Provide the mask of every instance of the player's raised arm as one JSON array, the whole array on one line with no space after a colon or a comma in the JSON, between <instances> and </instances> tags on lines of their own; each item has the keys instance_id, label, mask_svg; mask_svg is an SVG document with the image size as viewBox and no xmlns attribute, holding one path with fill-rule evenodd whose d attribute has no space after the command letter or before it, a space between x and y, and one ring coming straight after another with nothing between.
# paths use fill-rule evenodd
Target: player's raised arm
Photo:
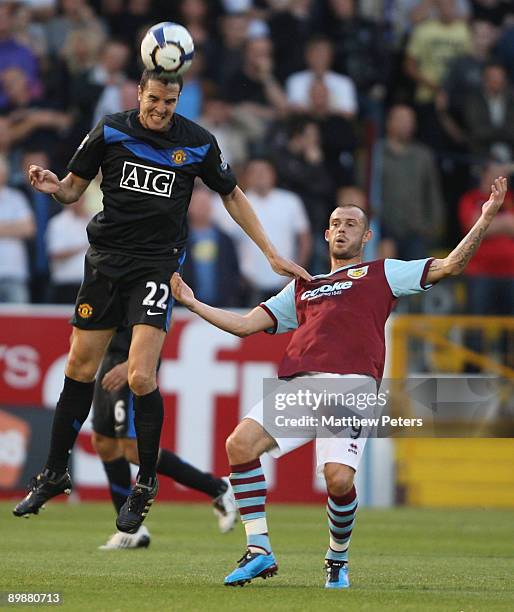
<instances>
[{"instance_id":1,"label":"player's raised arm","mask_svg":"<svg viewBox=\"0 0 514 612\"><path fill-rule=\"evenodd\" d=\"M28 172L31 185L40 192L48 194L62 204L70 204L76 202L89 185L90 181L81 178L70 172L63 180L59 180L56 174L48 170L36 165L30 165Z\"/></svg>"},{"instance_id":2,"label":"player's raised arm","mask_svg":"<svg viewBox=\"0 0 514 612\"><path fill-rule=\"evenodd\" d=\"M221 196L226 209L234 220L246 233L255 243L261 250L268 260L273 270L280 275L294 277L300 277L306 280L312 280L311 275L303 268L294 262L279 255L274 247L267 237L262 226L246 196L240 188L236 186L234 190L227 195Z\"/></svg>"},{"instance_id":3,"label":"player's raised arm","mask_svg":"<svg viewBox=\"0 0 514 612\"><path fill-rule=\"evenodd\" d=\"M183 280L178 273L174 273L171 279L171 288L173 296L176 300L180 302L190 310L208 322L221 329L240 337L245 337L258 332L266 330L274 326L274 322L272 318L263 308L257 307L245 315L240 314L209 306L196 299L192 290Z\"/></svg>"},{"instance_id":4,"label":"player's raised arm","mask_svg":"<svg viewBox=\"0 0 514 612\"><path fill-rule=\"evenodd\" d=\"M491 194L489 199L482 205L482 212L479 218L470 230L453 251L445 259L434 259L430 265L426 280L427 284L432 284L446 277L460 275L466 267L471 258L478 248L490 224L501 207L503 203L507 190L507 179L499 176L491 187Z\"/></svg>"}]
</instances>

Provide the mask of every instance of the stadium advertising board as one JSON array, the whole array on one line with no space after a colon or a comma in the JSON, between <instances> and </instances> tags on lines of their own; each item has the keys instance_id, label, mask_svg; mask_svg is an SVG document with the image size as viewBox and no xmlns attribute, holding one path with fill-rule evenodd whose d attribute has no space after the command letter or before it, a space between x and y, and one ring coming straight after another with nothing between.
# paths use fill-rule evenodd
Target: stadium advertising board
<instances>
[{"instance_id":1,"label":"stadium advertising board","mask_svg":"<svg viewBox=\"0 0 514 612\"><path fill-rule=\"evenodd\" d=\"M288 336L272 337L263 333L243 339L222 332L184 311L177 309L174 315L173 328L165 343L159 375L159 384L165 403L165 419L161 444L202 469L221 475L229 472L224 447L225 439L240 419L262 396L262 379L275 376L277 366L288 340ZM6 473L5 482L0 482L0 495L5 497L23 489L29 477L39 469L45 461L52 414L60 391L71 329L68 323L70 308L32 308L18 310L5 307L0 312L0 443L3 450L0 454L0 472ZM278 461L266 458L263 462L269 483L271 500L282 502L321 502L325 500L324 487L315 475L313 445L308 445ZM89 419L83 427L73 455L72 467L76 493L83 499L102 499L108 496L102 465L94 453L90 439L91 426ZM159 496L162 500L201 500L202 496L162 478ZM364 462L362 479L366 479L367 502L373 501L369 467ZM391 487L381 487L379 504L389 503Z\"/></svg>"}]
</instances>

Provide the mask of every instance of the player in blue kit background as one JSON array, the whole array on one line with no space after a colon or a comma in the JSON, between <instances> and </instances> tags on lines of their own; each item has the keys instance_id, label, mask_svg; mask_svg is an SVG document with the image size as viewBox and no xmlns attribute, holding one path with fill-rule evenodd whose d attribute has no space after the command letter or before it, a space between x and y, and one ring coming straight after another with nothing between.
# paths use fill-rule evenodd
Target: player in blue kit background
<instances>
[{"instance_id":1,"label":"player in blue kit background","mask_svg":"<svg viewBox=\"0 0 514 612\"><path fill-rule=\"evenodd\" d=\"M173 275L171 283L174 297L205 320L222 329L241 337L262 331L273 333L294 331L278 370L279 378L357 378L360 391L368 387L370 393L375 393L383 372L385 357L384 325L397 298L426 290L441 279L461 274L485 235L492 220L502 205L507 189L507 180L499 176L492 185L490 199L483 204L481 216L455 249L446 258L405 261L390 259L362 263L364 246L372 236L365 211L353 205L340 205L332 212L325 235L329 248L332 272L308 280L298 279L290 283L279 293L244 316L208 306L198 301L177 272ZM224 579L227 586L243 585L255 578L273 576L278 568L270 543L266 515L266 483L259 457L265 452L278 457L310 441L307 436L275 438L266 430L262 401L247 414L227 440L226 448L231 469L230 478L247 538L247 548L237 567ZM325 556L326 588L341 589L349 587L348 551L358 503L353 479L367 441L365 436L356 438L330 437L316 438L317 471L325 476L328 494L327 508L329 531L329 546Z\"/></svg>"},{"instance_id":2,"label":"player in blue kit background","mask_svg":"<svg viewBox=\"0 0 514 612\"><path fill-rule=\"evenodd\" d=\"M280 256L265 234L253 210L224 159L213 134L174 112L183 86L181 78L144 70L139 87L139 108L106 116L82 142L69 164L69 174L61 180L51 171L33 165L28 170L32 186L63 204L75 203L100 170L102 175L103 210L92 219L87 228L90 247L86 255L84 279L76 301L71 346L65 370L64 386L54 414L49 455L43 471L31 480L28 494L14 509L15 516L35 515L47 500L61 493L70 493L72 485L67 469L69 455L82 425L88 416L93 395L95 376L106 349L116 329L121 325L133 327L133 335L128 358L128 382L134 397L135 421L140 467L136 483L118 515L117 526L120 531L135 533L146 516L157 493L156 467L163 416L163 405L156 379L156 368L170 320L172 304L168 278L183 264L187 234L187 210L196 177L200 177L208 187L219 193L228 212L264 253L274 271L284 275L310 277L302 268Z\"/></svg>"}]
</instances>

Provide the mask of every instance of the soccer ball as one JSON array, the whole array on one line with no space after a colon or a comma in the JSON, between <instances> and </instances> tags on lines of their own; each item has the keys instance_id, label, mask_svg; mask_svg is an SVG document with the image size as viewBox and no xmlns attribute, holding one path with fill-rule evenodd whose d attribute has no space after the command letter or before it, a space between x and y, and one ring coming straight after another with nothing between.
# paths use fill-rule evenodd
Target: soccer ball
<instances>
[{"instance_id":1,"label":"soccer ball","mask_svg":"<svg viewBox=\"0 0 514 612\"><path fill-rule=\"evenodd\" d=\"M143 39L141 45L141 57L144 65L148 69L167 72L178 76L188 70L192 62L194 53L194 45L193 40L188 30L184 27L178 24L171 22L162 22L153 26L148 30Z\"/></svg>"}]
</instances>

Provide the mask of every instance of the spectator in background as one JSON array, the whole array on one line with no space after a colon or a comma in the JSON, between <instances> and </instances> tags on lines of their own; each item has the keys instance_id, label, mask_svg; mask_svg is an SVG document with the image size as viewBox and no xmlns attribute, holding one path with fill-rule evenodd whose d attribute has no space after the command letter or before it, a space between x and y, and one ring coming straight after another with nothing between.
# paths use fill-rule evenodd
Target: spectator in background
<instances>
[{"instance_id":1,"label":"spectator in background","mask_svg":"<svg viewBox=\"0 0 514 612\"><path fill-rule=\"evenodd\" d=\"M48 254L50 261L50 279L51 283L50 302L58 304L74 304L83 279L84 269L84 257L89 246L86 227L92 215L87 207L84 195L75 203L67 206L50 220L47 228L46 239Z\"/></svg>"},{"instance_id":2,"label":"spectator in background","mask_svg":"<svg viewBox=\"0 0 514 612\"><path fill-rule=\"evenodd\" d=\"M313 0L292 0L279 6L277 10L271 12L269 19L269 26L274 48L274 57L277 78L283 83L290 74L301 71L304 67L304 41L308 40L314 33L314 26L312 16L312 10Z\"/></svg>"},{"instance_id":3,"label":"spectator in background","mask_svg":"<svg viewBox=\"0 0 514 612\"><path fill-rule=\"evenodd\" d=\"M36 232L32 213L25 197L20 191L7 186L9 174L9 169L7 161L4 157L0 157L0 302L25 303L29 301L29 292L28 288L29 274L28 260L24 240L29 238Z\"/></svg>"},{"instance_id":4,"label":"spectator in background","mask_svg":"<svg viewBox=\"0 0 514 612\"><path fill-rule=\"evenodd\" d=\"M356 0L329 0L330 14L327 24L327 34L334 42L334 68L351 78L357 89L359 96L359 105L362 116L372 118L380 123L382 117L381 102L385 96L391 65L383 27L375 22L357 14Z\"/></svg>"},{"instance_id":5,"label":"spectator in background","mask_svg":"<svg viewBox=\"0 0 514 612\"><path fill-rule=\"evenodd\" d=\"M82 75L90 71L97 63L101 48L105 42L104 35L97 31L90 31L86 29L72 30L68 35L60 54L65 63L66 70L69 76Z\"/></svg>"},{"instance_id":6,"label":"spectator in background","mask_svg":"<svg viewBox=\"0 0 514 612\"><path fill-rule=\"evenodd\" d=\"M352 80L348 77L331 71L334 57L334 50L332 42L325 36L319 35L310 39L307 43L305 53L306 70L290 75L286 81L287 98L293 110L297 112L310 112L309 92L314 80L322 80L329 92L329 104L331 112L339 114L348 119L352 119L356 114L358 109L356 89Z\"/></svg>"},{"instance_id":7,"label":"spectator in background","mask_svg":"<svg viewBox=\"0 0 514 612\"><path fill-rule=\"evenodd\" d=\"M22 149L28 146L38 146L44 149L51 149L57 154L58 148L55 144L71 124L71 115L51 108L49 102L45 100L38 101L32 97L27 75L21 70L17 68L9 68L1 74L0 79L3 84L7 105L4 111L9 124L11 147L17 151L12 152L18 166ZM58 167L62 167L57 158L55 161Z\"/></svg>"},{"instance_id":8,"label":"spectator in background","mask_svg":"<svg viewBox=\"0 0 514 612\"><path fill-rule=\"evenodd\" d=\"M487 21L475 21L471 23L472 44L469 52L454 58L449 62L446 75L443 82L443 87L448 97L448 107L450 112L455 115L457 119L461 124L466 96L480 88L483 68L491 58L492 50L497 39L497 30Z\"/></svg>"},{"instance_id":9,"label":"spectator in background","mask_svg":"<svg viewBox=\"0 0 514 612\"><path fill-rule=\"evenodd\" d=\"M53 101L59 109L70 109L74 95L74 85L76 75L83 75L91 69L97 62L100 50L105 41L103 34L97 30L78 29L70 31L63 46L58 55L47 59L47 68L42 76L45 90L45 97Z\"/></svg>"},{"instance_id":10,"label":"spectator in background","mask_svg":"<svg viewBox=\"0 0 514 612\"><path fill-rule=\"evenodd\" d=\"M11 143L10 123L8 118L0 116L0 155L7 158L9 154Z\"/></svg>"},{"instance_id":11,"label":"spectator in background","mask_svg":"<svg viewBox=\"0 0 514 612\"><path fill-rule=\"evenodd\" d=\"M177 21L188 29L196 45L200 47L206 43L210 36L209 27L212 31L213 24L211 19L214 15L213 7L216 3L212 1L202 0L182 0L178 5L176 9L177 13Z\"/></svg>"},{"instance_id":12,"label":"spectator in background","mask_svg":"<svg viewBox=\"0 0 514 612\"><path fill-rule=\"evenodd\" d=\"M220 31L221 35L218 39L214 38L207 41L204 47L206 59L206 74L210 80L219 86L219 94L225 91L227 85L235 74L241 72L245 44L246 44L249 25L249 17L244 13L234 13L223 16L220 21Z\"/></svg>"},{"instance_id":13,"label":"spectator in background","mask_svg":"<svg viewBox=\"0 0 514 612\"><path fill-rule=\"evenodd\" d=\"M514 14L514 9L511 0L471 0L473 11L473 15L475 19L480 19L489 22L495 26L502 26L508 16Z\"/></svg>"},{"instance_id":14,"label":"spectator in background","mask_svg":"<svg viewBox=\"0 0 514 612\"><path fill-rule=\"evenodd\" d=\"M514 312L514 194L508 190L503 206L487 230L480 247L467 266L465 274L468 282L467 309L470 314L505 315L513 316ZM481 214L482 204L488 199L491 185L498 175L507 176L512 173L513 167L490 162L482 169L479 187L466 192L460 199L458 213L462 234L467 233Z\"/></svg>"},{"instance_id":15,"label":"spectator in background","mask_svg":"<svg viewBox=\"0 0 514 612\"><path fill-rule=\"evenodd\" d=\"M467 54L471 50L472 42L468 26L458 15L456 8L455 0L436 0L434 4L438 9L438 17L422 22L414 28L407 47L406 68L407 74L417 83L416 96L416 102L421 105L432 103L446 73L449 64L453 58Z\"/></svg>"},{"instance_id":16,"label":"spectator in background","mask_svg":"<svg viewBox=\"0 0 514 612\"><path fill-rule=\"evenodd\" d=\"M273 120L286 114L288 107L287 99L281 86L274 77L273 68L272 44L269 38L261 37L247 40L244 51L244 59L242 69L233 76L227 84L225 96L228 102L235 105L235 110L242 121L248 121L256 138L253 144L257 144L263 138L267 128Z\"/></svg>"},{"instance_id":17,"label":"spectator in background","mask_svg":"<svg viewBox=\"0 0 514 612\"><path fill-rule=\"evenodd\" d=\"M514 83L514 23L512 22L505 28L498 42L497 48L496 50L498 59L505 67L509 75L510 81ZM514 8L511 9L514 13Z\"/></svg>"},{"instance_id":18,"label":"spectator in background","mask_svg":"<svg viewBox=\"0 0 514 612\"><path fill-rule=\"evenodd\" d=\"M507 162L513 160L514 134L514 94L509 85L504 67L499 64L489 64L484 69L482 75L482 84L479 90L466 95L464 106L464 126L470 142L472 151L485 157L491 156L502 162Z\"/></svg>"},{"instance_id":19,"label":"spectator in background","mask_svg":"<svg viewBox=\"0 0 514 612\"><path fill-rule=\"evenodd\" d=\"M438 17L438 10L435 0L395 0L391 12L391 21L395 31L396 41L400 43L404 40L404 35L409 33L414 26L429 19L433 19ZM456 0L456 10L458 18L463 19L469 19L471 11L468 0Z\"/></svg>"},{"instance_id":20,"label":"spectator in background","mask_svg":"<svg viewBox=\"0 0 514 612\"><path fill-rule=\"evenodd\" d=\"M319 129L325 166L332 177L333 183L339 186L352 184L355 180L354 163L354 154L357 147L357 141L354 131L353 122L341 115L330 111L330 95L328 87L322 79L315 79L312 83L310 89L310 112L309 116L317 125Z\"/></svg>"},{"instance_id":21,"label":"spectator in background","mask_svg":"<svg viewBox=\"0 0 514 612\"><path fill-rule=\"evenodd\" d=\"M394 241L398 258L406 260L420 259L428 256L430 249L436 245L435 240L441 233L443 221L443 204L439 184L439 178L431 151L424 145L415 141L416 117L412 108L402 105L396 105L390 109L386 124L386 136L384 140L377 143L373 155L373 209L379 217L383 237Z\"/></svg>"},{"instance_id":22,"label":"spectator in background","mask_svg":"<svg viewBox=\"0 0 514 612\"><path fill-rule=\"evenodd\" d=\"M105 27L95 14L93 10L86 0L60 0L61 13L45 23L45 27L47 40L48 49L51 54L57 55L63 47L70 32L79 29L86 29L91 32L107 34Z\"/></svg>"},{"instance_id":23,"label":"spectator in background","mask_svg":"<svg viewBox=\"0 0 514 612\"><path fill-rule=\"evenodd\" d=\"M0 6L0 111L9 106L9 101L5 91L2 77L4 72L8 69L17 69L26 76L26 86L29 90L28 94L31 98L40 94L41 90L37 60L33 52L26 46L15 40L13 30L14 23L13 16L14 6L3 2Z\"/></svg>"},{"instance_id":24,"label":"spectator in background","mask_svg":"<svg viewBox=\"0 0 514 612\"><path fill-rule=\"evenodd\" d=\"M61 212L62 206L49 196L33 189L29 182L28 170L31 165L37 165L44 167L50 167L50 160L46 151L34 147L23 152L20 177L22 181L19 185L20 190L24 193L30 205L35 223L35 235L26 243L29 261L30 277L30 302L35 303L47 303L49 296L49 264L46 240L46 233L48 222L53 216Z\"/></svg>"},{"instance_id":25,"label":"spectator in background","mask_svg":"<svg viewBox=\"0 0 514 612\"><path fill-rule=\"evenodd\" d=\"M109 25L109 29L112 36L124 41L127 45L132 45L136 39L140 29L145 28L159 21L152 15L152 0L128 0L128 2L116 2L117 6L115 12L110 14Z\"/></svg>"},{"instance_id":26,"label":"spectator in background","mask_svg":"<svg viewBox=\"0 0 514 612\"><path fill-rule=\"evenodd\" d=\"M240 298L241 286L238 260L235 245L231 238L216 225L213 218L213 208L212 193L205 188L196 188L193 192L188 212L189 228L189 235L187 247L187 256L185 261L182 275L202 301L212 306L236 307L240 305Z\"/></svg>"},{"instance_id":27,"label":"spectator in background","mask_svg":"<svg viewBox=\"0 0 514 612\"><path fill-rule=\"evenodd\" d=\"M130 80L126 80L116 85L110 85L105 88L95 108L92 126L96 126L99 121L106 115L115 113L134 108L138 106L138 83Z\"/></svg>"},{"instance_id":28,"label":"spectator in background","mask_svg":"<svg viewBox=\"0 0 514 612\"><path fill-rule=\"evenodd\" d=\"M503 315L511 317L514 313L514 194L509 189L501 209L487 230L480 246L466 268L465 276L467 282L466 313L473 315ZM462 233L468 231L480 215L483 203L488 199L490 186L496 177L495 172L502 172L504 176L509 176L514 169L512 165L502 165L490 160L482 169L479 187L465 193L460 199L458 213ZM512 340L512 332L507 332L492 342L498 342L497 347L491 347L491 338L488 339L487 348L501 354L503 363L513 368ZM466 334L466 341L470 349L479 353L485 350L483 334L480 330L469 330ZM467 363L465 368L467 372L476 372L480 370L475 364Z\"/></svg>"},{"instance_id":29,"label":"spectator in background","mask_svg":"<svg viewBox=\"0 0 514 612\"><path fill-rule=\"evenodd\" d=\"M73 97L72 102L79 114L75 127L76 131L81 128L86 132L96 125L95 120L99 115L97 113L104 104L109 104L109 99L119 100L121 87L127 80L125 70L129 56L129 50L126 44L120 41L109 40L103 48L99 58L95 65L85 73L77 73L73 83Z\"/></svg>"},{"instance_id":30,"label":"spectator in background","mask_svg":"<svg viewBox=\"0 0 514 612\"><path fill-rule=\"evenodd\" d=\"M241 120L233 107L225 101L219 98L211 97L205 100L203 107L203 113L199 120L199 124L214 134L222 151L227 161L235 171L247 161L250 141L252 140L252 135L249 131L249 125L247 121ZM258 131L254 136L257 137Z\"/></svg>"},{"instance_id":31,"label":"spectator in background","mask_svg":"<svg viewBox=\"0 0 514 612\"><path fill-rule=\"evenodd\" d=\"M434 0L434 6L438 8L439 18L422 22L413 29L406 52L405 70L407 74L416 84L415 98L419 122L420 138L425 142L437 146L441 146L441 137L436 116L434 103L436 95L442 84L449 65L452 59L469 53L471 46L471 36L467 23L459 18L455 0Z\"/></svg>"},{"instance_id":32,"label":"spectator in background","mask_svg":"<svg viewBox=\"0 0 514 612\"><path fill-rule=\"evenodd\" d=\"M48 51L46 37L44 28L41 23L34 21L32 12L29 5L21 3L14 5L12 22L13 34L15 40L31 50L34 55L40 63L45 62Z\"/></svg>"},{"instance_id":33,"label":"spectator in background","mask_svg":"<svg viewBox=\"0 0 514 612\"><path fill-rule=\"evenodd\" d=\"M314 235L321 235L326 226L326 221L332 206L335 193L335 187L331 177L326 168L319 127L311 118L295 116L286 125L285 143L277 145L273 153L273 160L278 176L279 185L283 188L296 193L302 200L307 212ZM322 243L322 251L317 248L318 243L316 241L315 252L315 258L322 252L324 257L326 253L326 244Z\"/></svg>"},{"instance_id":34,"label":"spectator in background","mask_svg":"<svg viewBox=\"0 0 514 612\"><path fill-rule=\"evenodd\" d=\"M304 206L299 197L292 192L277 188L276 172L272 163L264 159L253 159L248 162L243 180L247 195L251 202L257 216L270 240L285 257L294 259L299 265L307 265L311 252L311 230ZM223 213L216 216L220 224L232 237L236 244L241 271L247 290L246 303L258 303L265 300L283 287L286 281L269 269L264 258L260 252L239 228Z\"/></svg>"}]
</instances>

